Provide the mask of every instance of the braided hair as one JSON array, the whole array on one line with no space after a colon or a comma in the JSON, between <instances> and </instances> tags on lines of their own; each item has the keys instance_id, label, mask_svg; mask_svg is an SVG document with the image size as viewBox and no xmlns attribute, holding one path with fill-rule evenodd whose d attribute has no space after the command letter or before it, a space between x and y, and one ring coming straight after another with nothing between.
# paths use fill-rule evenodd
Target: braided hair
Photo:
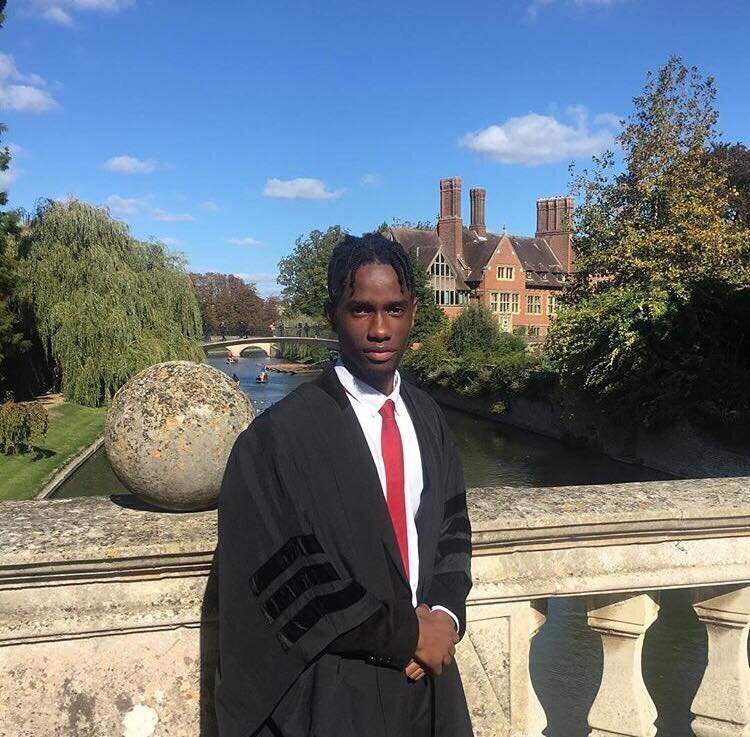
<instances>
[{"instance_id":1,"label":"braided hair","mask_svg":"<svg viewBox=\"0 0 750 737\"><path fill-rule=\"evenodd\" d=\"M364 265L373 263L393 266L402 292L414 292L414 277L409 257L401 244L384 236L378 232L364 234L361 238L348 235L334 248L329 262L327 280L328 300L331 308L335 309L346 287L353 290L357 270Z\"/></svg>"}]
</instances>

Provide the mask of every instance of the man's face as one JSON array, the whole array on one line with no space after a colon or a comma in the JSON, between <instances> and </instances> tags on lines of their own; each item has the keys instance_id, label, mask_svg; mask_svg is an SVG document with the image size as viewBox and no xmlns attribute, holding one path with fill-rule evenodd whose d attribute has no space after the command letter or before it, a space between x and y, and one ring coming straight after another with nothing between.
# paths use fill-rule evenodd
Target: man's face
<instances>
[{"instance_id":1,"label":"man's face","mask_svg":"<svg viewBox=\"0 0 750 737\"><path fill-rule=\"evenodd\" d=\"M393 375L408 344L408 338L414 322L416 303L410 292L402 292L395 269L389 265L371 263L361 266L356 272L353 290L349 288L348 281L334 311L329 310L329 319L338 336L340 353L343 361L352 372L368 384L385 393L391 393Z\"/></svg>"}]
</instances>

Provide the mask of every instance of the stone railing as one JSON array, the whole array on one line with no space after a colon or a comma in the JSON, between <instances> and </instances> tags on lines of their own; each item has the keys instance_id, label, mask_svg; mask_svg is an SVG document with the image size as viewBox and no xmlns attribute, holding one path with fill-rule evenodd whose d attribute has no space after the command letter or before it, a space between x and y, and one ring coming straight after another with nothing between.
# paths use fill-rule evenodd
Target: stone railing
<instances>
[{"instance_id":1,"label":"stone railing","mask_svg":"<svg viewBox=\"0 0 750 737\"><path fill-rule=\"evenodd\" d=\"M656 711L641 674L641 653L645 633L657 616L660 589L691 588L695 611L708 630L708 664L693 703L693 729L698 737L750 735L750 675L747 646L750 617L750 479L721 479L539 489L496 488L471 490L469 498L474 529L473 589L468 608L468 629L458 654L477 737L540 737L547 718L532 684L528 662L532 639L545 622L545 602L552 597L585 597L589 627L602 638L604 672L588 715L591 736L654 736ZM213 571L215 512L168 514L145 511L129 497L2 503L0 507L0 665L5 680L0 695L0 735L22 737L118 735L148 737L171 734L207 737L216 734L212 706L212 677L216 660L215 576Z\"/></svg>"}]
</instances>

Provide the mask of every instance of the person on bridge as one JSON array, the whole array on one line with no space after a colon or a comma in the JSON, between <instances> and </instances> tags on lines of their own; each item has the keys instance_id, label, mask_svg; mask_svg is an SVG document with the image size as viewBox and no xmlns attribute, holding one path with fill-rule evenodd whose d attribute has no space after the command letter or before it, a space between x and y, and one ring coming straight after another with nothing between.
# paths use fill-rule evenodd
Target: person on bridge
<instances>
[{"instance_id":1,"label":"person on bridge","mask_svg":"<svg viewBox=\"0 0 750 737\"><path fill-rule=\"evenodd\" d=\"M465 600L471 587L471 534L460 455L440 409L430 396L403 380L396 368L408 345L417 305L410 262L402 247L377 233L357 238L348 235L334 250L328 266L327 317L339 340L340 358L315 381L303 384L259 416L238 437L229 455L219 496L218 525L219 663L216 675L215 702L220 737L470 737L472 730L459 672L453 659L456 645L466 628Z\"/></svg>"}]
</instances>

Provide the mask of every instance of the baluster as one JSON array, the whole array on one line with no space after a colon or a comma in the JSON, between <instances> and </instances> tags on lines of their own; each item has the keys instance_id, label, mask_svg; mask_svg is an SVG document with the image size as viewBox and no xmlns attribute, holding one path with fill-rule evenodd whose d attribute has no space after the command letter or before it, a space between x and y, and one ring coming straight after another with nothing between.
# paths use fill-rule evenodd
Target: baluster
<instances>
[{"instance_id":1,"label":"baluster","mask_svg":"<svg viewBox=\"0 0 750 737\"><path fill-rule=\"evenodd\" d=\"M473 606L468 607L467 633L457 650L457 658L462 674L476 737L542 737L547 719L532 684L529 671L529 654L531 640L545 622L546 602L526 601Z\"/></svg>"},{"instance_id":2,"label":"baluster","mask_svg":"<svg viewBox=\"0 0 750 737\"><path fill-rule=\"evenodd\" d=\"M693 607L700 621L705 624L708 635L708 664L700 686L691 707L695 718L692 725L696 737L750 737L750 666L748 662L748 632L750 628L750 585L705 587L693 591Z\"/></svg>"},{"instance_id":3,"label":"baluster","mask_svg":"<svg viewBox=\"0 0 750 737\"><path fill-rule=\"evenodd\" d=\"M637 594L608 594L589 597L588 625L601 635L603 649L603 672L600 687L588 716L591 737L653 737L656 733L655 722L657 711L643 681L641 657L645 633L657 617L659 606L657 593Z\"/></svg>"}]
</instances>

